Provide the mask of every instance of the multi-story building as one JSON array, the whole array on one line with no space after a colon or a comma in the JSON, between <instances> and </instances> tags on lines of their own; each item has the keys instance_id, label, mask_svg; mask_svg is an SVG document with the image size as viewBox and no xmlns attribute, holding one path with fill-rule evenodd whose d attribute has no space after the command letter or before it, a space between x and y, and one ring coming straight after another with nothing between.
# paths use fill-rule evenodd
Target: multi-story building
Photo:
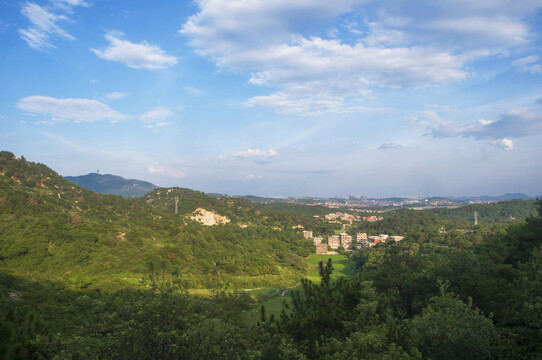
<instances>
[{"instance_id":1,"label":"multi-story building","mask_svg":"<svg viewBox=\"0 0 542 360\"><path fill-rule=\"evenodd\" d=\"M313 242L315 246L323 243L323 237L313 237Z\"/></svg>"},{"instance_id":2,"label":"multi-story building","mask_svg":"<svg viewBox=\"0 0 542 360\"><path fill-rule=\"evenodd\" d=\"M345 233L341 233L339 236L340 242L342 246L346 249L348 249L350 246L352 242L352 237L349 235Z\"/></svg>"},{"instance_id":3,"label":"multi-story building","mask_svg":"<svg viewBox=\"0 0 542 360\"><path fill-rule=\"evenodd\" d=\"M392 240L396 241L397 242L402 240L405 238L402 236L390 236L389 239Z\"/></svg>"},{"instance_id":4,"label":"multi-story building","mask_svg":"<svg viewBox=\"0 0 542 360\"><path fill-rule=\"evenodd\" d=\"M357 233L356 236L356 240L358 243L358 244L362 242L362 241L366 241L368 239L367 237L367 233Z\"/></svg>"},{"instance_id":5,"label":"multi-story building","mask_svg":"<svg viewBox=\"0 0 542 360\"><path fill-rule=\"evenodd\" d=\"M305 239L309 239L313 237L313 231L308 230L304 230L303 233L303 235Z\"/></svg>"},{"instance_id":6,"label":"multi-story building","mask_svg":"<svg viewBox=\"0 0 542 360\"><path fill-rule=\"evenodd\" d=\"M328 250L328 245L324 243L320 243L315 245L316 250L316 254L327 254Z\"/></svg>"},{"instance_id":7,"label":"multi-story building","mask_svg":"<svg viewBox=\"0 0 542 360\"><path fill-rule=\"evenodd\" d=\"M329 214L325 215L325 219L328 220L335 220L337 219L337 215L334 213Z\"/></svg>"},{"instance_id":8,"label":"multi-story building","mask_svg":"<svg viewBox=\"0 0 542 360\"><path fill-rule=\"evenodd\" d=\"M335 250L339 248L340 242L339 236L335 235L333 236L329 236L327 240L328 245L333 249L335 249Z\"/></svg>"}]
</instances>

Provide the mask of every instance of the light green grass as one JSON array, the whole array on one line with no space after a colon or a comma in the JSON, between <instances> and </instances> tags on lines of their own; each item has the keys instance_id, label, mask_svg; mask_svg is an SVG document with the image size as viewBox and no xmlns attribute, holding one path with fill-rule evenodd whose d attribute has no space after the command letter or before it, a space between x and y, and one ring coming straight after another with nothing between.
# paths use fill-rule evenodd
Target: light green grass
<instances>
[{"instance_id":1,"label":"light green grass","mask_svg":"<svg viewBox=\"0 0 542 360\"><path fill-rule=\"evenodd\" d=\"M291 292L299 290L299 287L295 287L291 288L264 288L250 291L250 294L254 297L258 304L257 310L259 311L261 305L265 306L266 315L268 319L272 314L276 317L279 316L283 307L284 301L289 302L291 301ZM318 264L320 260L327 264L328 258L332 258L333 271L332 276L333 280L340 277L348 277L353 275L353 270L351 261L346 255L312 255L306 260L310 267L310 271L306 278L317 283L320 283L319 269Z\"/></svg>"},{"instance_id":2,"label":"light green grass","mask_svg":"<svg viewBox=\"0 0 542 360\"><path fill-rule=\"evenodd\" d=\"M332 274L332 279L344 276L348 277L353 275L353 272L351 260L345 255L311 255L307 261L310 266L310 272L306 279L319 283L320 281L319 269L318 265L319 261L326 263L330 257L332 260L332 265L334 270Z\"/></svg>"}]
</instances>

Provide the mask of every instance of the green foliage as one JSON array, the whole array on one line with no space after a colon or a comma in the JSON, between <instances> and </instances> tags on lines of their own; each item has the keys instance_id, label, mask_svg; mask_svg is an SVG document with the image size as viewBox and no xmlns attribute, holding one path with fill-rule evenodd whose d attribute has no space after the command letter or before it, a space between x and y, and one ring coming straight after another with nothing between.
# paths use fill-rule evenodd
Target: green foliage
<instances>
[{"instance_id":1,"label":"green foliage","mask_svg":"<svg viewBox=\"0 0 542 360\"><path fill-rule=\"evenodd\" d=\"M379 293L385 294L394 313L408 319L418 316L439 296L435 284L439 281L446 281L451 291L463 302L471 303L484 314L493 314L493 320L500 335L499 347L496 351L504 358L519 359L528 359L541 354L540 305L540 251L542 244L542 217L528 217L524 223L513 224L505 228L478 227L473 233L451 232L418 236L408 236L403 242L380 245L359 253L353 257L363 279L372 281Z\"/></svg>"},{"instance_id":2,"label":"green foliage","mask_svg":"<svg viewBox=\"0 0 542 360\"><path fill-rule=\"evenodd\" d=\"M0 292L0 359L38 359L46 356L46 346L49 336L48 325L37 313L28 307L18 303L21 301L18 294L12 292L10 295L16 300L10 300Z\"/></svg>"},{"instance_id":3,"label":"green foliage","mask_svg":"<svg viewBox=\"0 0 542 360\"><path fill-rule=\"evenodd\" d=\"M490 359L494 357L498 338L496 330L491 320L480 313L479 309L473 309L471 298L467 305L451 293L446 293L446 284L440 284L441 295L431 299L429 305L423 310L421 315L416 315L412 321L412 344L419 349L426 359Z\"/></svg>"},{"instance_id":4,"label":"green foliage","mask_svg":"<svg viewBox=\"0 0 542 360\"><path fill-rule=\"evenodd\" d=\"M284 311L276 322L271 321L268 325L271 331L285 336L306 356L311 359L352 358L375 358L384 359L396 355L406 359L411 357L392 341L391 335L394 322L387 310L386 304L381 300L370 282L363 282L358 278L346 279L342 277L332 280L333 267L330 258L327 263L319 262L319 269L321 280L319 284L314 283L306 279L302 280L302 291L292 293L291 312Z\"/></svg>"}]
</instances>

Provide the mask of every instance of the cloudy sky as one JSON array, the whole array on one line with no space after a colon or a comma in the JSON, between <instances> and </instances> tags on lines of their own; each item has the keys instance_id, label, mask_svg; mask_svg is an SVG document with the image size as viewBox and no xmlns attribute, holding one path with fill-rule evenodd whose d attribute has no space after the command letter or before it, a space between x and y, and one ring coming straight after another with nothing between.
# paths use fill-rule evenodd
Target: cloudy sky
<instances>
[{"instance_id":1,"label":"cloudy sky","mask_svg":"<svg viewBox=\"0 0 542 360\"><path fill-rule=\"evenodd\" d=\"M150 181L161 186L181 186L208 192L270 196L415 195L493 195L513 192L541 195L542 189L542 0L415 0L197 0L193 1L95 0L0 0L0 148L48 165L62 175L79 175L97 171Z\"/></svg>"}]
</instances>

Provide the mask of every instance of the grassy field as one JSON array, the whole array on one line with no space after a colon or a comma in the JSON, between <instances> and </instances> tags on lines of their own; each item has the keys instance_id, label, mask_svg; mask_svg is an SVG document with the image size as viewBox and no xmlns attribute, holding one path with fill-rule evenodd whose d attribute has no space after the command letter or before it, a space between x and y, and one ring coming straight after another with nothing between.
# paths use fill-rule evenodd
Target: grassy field
<instances>
[{"instance_id":1,"label":"grassy field","mask_svg":"<svg viewBox=\"0 0 542 360\"><path fill-rule=\"evenodd\" d=\"M292 288L267 288L249 291L250 293L261 305L265 306L267 317L271 315L278 317L282 309L284 301L289 301L291 297L291 292L297 290L297 286ZM351 262L346 255L311 255L307 260L310 267L309 273L306 278L319 284L320 280L318 264L320 260L327 264L328 258L331 258L334 270L331 278L348 277L353 275L353 271Z\"/></svg>"},{"instance_id":2,"label":"grassy field","mask_svg":"<svg viewBox=\"0 0 542 360\"><path fill-rule=\"evenodd\" d=\"M311 255L307 261L310 265L310 272L307 278L312 281L316 282L320 282L318 263L320 261L327 263L328 259L331 258L334 271L333 270L332 278L336 278L344 276L348 277L353 275L352 263L351 262L346 255Z\"/></svg>"}]
</instances>

